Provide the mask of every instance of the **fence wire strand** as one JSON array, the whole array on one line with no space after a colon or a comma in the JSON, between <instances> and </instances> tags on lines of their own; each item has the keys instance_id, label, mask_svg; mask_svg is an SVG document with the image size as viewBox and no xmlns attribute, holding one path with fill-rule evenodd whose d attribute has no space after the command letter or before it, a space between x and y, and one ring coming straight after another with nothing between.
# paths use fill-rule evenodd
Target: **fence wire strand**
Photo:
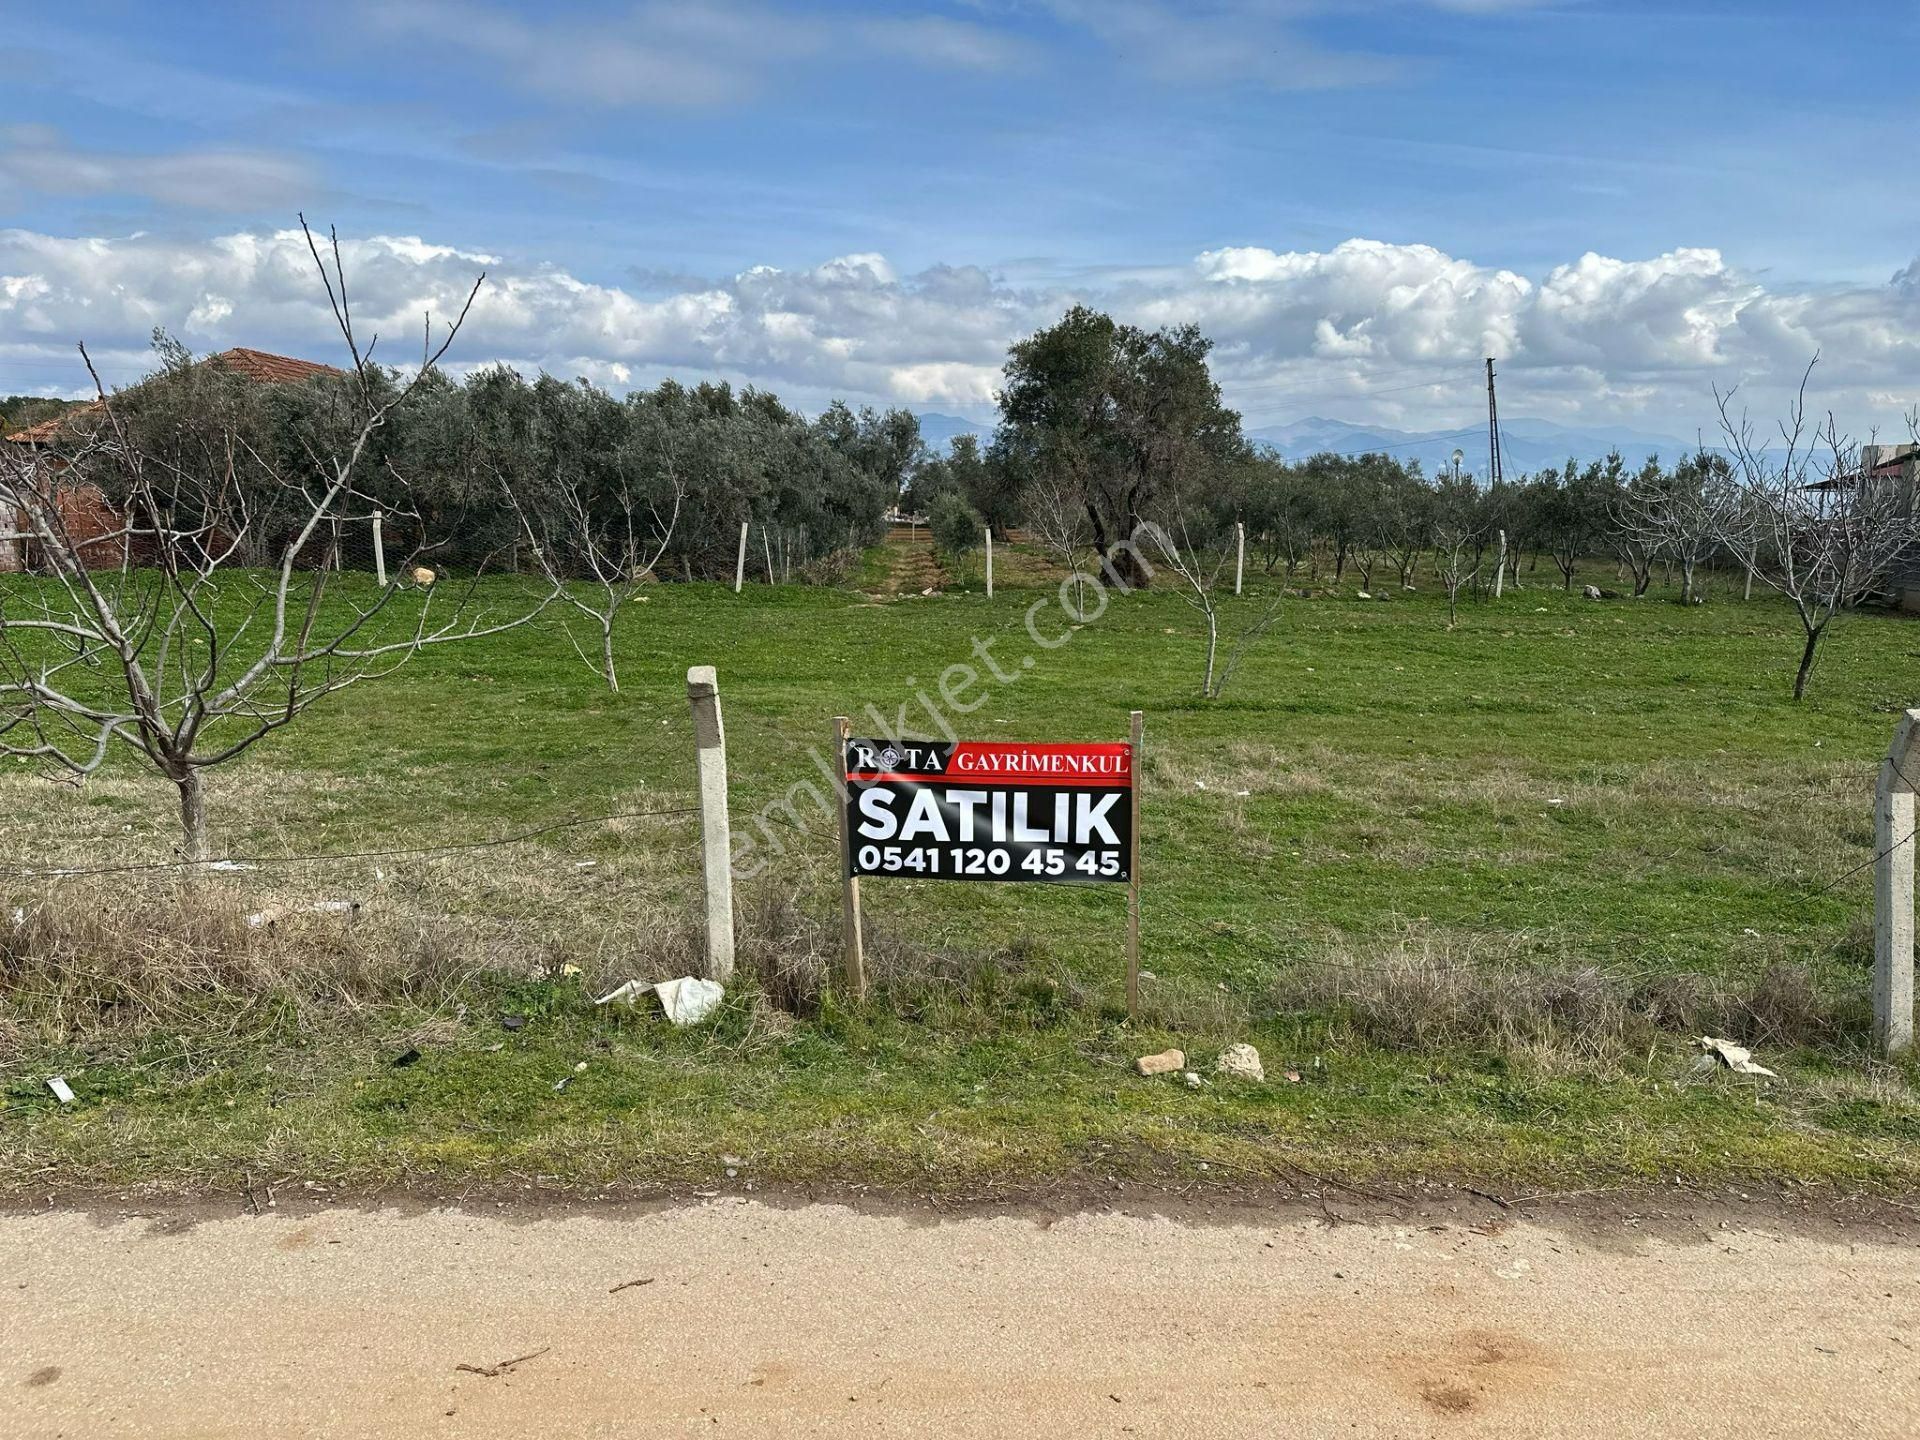
<instances>
[{"instance_id":1,"label":"fence wire strand","mask_svg":"<svg viewBox=\"0 0 1920 1440\"><path fill-rule=\"evenodd\" d=\"M255 869L274 866L440 855L488 849L522 843L563 831L618 821L698 814L698 805L568 818L500 836L428 846L356 851L263 856L240 856L203 860L180 860L69 867L0 859L0 873L35 879L61 879L122 874L174 871Z\"/></svg>"}]
</instances>

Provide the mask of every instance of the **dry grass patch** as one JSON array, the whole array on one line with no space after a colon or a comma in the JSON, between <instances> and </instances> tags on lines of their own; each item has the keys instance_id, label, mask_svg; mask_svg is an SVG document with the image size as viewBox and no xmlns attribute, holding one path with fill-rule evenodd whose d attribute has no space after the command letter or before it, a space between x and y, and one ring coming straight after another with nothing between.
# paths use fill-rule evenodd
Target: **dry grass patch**
<instances>
[{"instance_id":1,"label":"dry grass patch","mask_svg":"<svg viewBox=\"0 0 1920 1440\"><path fill-rule=\"evenodd\" d=\"M1615 1066L1666 1039L1712 1034L1774 1049L1854 1044L1864 1038L1869 1015L1863 987L1823 987L1808 967L1779 959L1741 976L1618 971L1557 956L1524 961L1514 937L1501 934L1439 934L1411 929L1374 948L1331 937L1316 955L1281 969L1270 996L1277 1010L1332 1016L1335 1028L1371 1045L1412 1049L1485 1048L1532 1059L1550 1068Z\"/></svg>"}]
</instances>

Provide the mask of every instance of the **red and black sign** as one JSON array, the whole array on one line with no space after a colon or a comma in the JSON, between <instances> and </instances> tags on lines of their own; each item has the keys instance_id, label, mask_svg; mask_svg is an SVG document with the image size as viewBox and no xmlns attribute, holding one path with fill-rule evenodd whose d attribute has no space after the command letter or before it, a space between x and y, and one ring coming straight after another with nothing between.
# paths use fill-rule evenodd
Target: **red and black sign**
<instances>
[{"instance_id":1,"label":"red and black sign","mask_svg":"<svg viewBox=\"0 0 1920 1440\"><path fill-rule=\"evenodd\" d=\"M1070 883L1126 882L1130 878L1132 757L1128 743L1065 744L847 740L844 753L849 875Z\"/></svg>"}]
</instances>

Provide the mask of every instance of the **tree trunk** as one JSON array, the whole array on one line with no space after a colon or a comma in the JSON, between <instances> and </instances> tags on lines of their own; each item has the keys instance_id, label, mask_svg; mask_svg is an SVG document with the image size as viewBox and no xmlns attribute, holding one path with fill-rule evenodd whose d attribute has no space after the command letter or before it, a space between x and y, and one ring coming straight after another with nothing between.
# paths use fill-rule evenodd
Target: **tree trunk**
<instances>
[{"instance_id":1,"label":"tree trunk","mask_svg":"<svg viewBox=\"0 0 1920 1440\"><path fill-rule=\"evenodd\" d=\"M603 641L602 645L603 667L603 674L612 693L618 694L620 689L613 650L611 622L603 620Z\"/></svg>"},{"instance_id":2,"label":"tree trunk","mask_svg":"<svg viewBox=\"0 0 1920 1440\"><path fill-rule=\"evenodd\" d=\"M1690 561L1682 561L1683 586L1682 601L1683 605L1692 605L1694 597L1694 563Z\"/></svg>"},{"instance_id":3,"label":"tree trunk","mask_svg":"<svg viewBox=\"0 0 1920 1440\"><path fill-rule=\"evenodd\" d=\"M1743 600L1750 601L1752 597L1752 592L1755 569L1751 566L1747 566Z\"/></svg>"},{"instance_id":4,"label":"tree trunk","mask_svg":"<svg viewBox=\"0 0 1920 1440\"><path fill-rule=\"evenodd\" d=\"M175 777L182 828L182 847L184 858L194 862L204 862L209 858L208 839L203 778L197 768L188 767Z\"/></svg>"},{"instance_id":5,"label":"tree trunk","mask_svg":"<svg viewBox=\"0 0 1920 1440\"><path fill-rule=\"evenodd\" d=\"M1210 699L1216 696L1214 677L1217 648L1218 628L1217 615L1209 604L1206 614L1208 629L1204 686L1203 695Z\"/></svg>"},{"instance_id":6,"label":"tree trunk","mask_svg":"<svg viewBox=\"0 0 1920 1440\"><path fill-rule=\"evenodd\" d=\"M1793 689L1793 698L1797 701L1802 700L1806 692L1814 664L1816 647L1820 638L1823 627L1808 629L1802 656Z\"/></svg>"}]
</instances>

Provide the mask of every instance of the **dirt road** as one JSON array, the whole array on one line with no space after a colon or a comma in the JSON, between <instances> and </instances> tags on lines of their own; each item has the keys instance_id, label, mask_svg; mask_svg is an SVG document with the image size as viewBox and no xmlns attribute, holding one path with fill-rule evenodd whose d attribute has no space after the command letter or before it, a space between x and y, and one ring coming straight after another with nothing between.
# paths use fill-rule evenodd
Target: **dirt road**
<instances>
[{"instance_id":1,"label":"dirt road","mask_svg":"<svg viewBox=\"0 0 1920 1440\"><path fill-rule=\"evenodd\" d=\"M0 1216L0 1436L247 1436L1345 1436L1912 1435L1920 1431L1920 1234L1895 1225L1722 1220L1507 1223L1502 1212L1445 1210L1349 1224L1304 1212L1248 1213L1212 1221L1094 1214L932 1220L864 1215L833 1205L778 1208L732 1199L654 1212L586 1209L567 1217L323 1209L240 1218L126 1218L59 1211Z\"/></svg>"}]
</instances>

